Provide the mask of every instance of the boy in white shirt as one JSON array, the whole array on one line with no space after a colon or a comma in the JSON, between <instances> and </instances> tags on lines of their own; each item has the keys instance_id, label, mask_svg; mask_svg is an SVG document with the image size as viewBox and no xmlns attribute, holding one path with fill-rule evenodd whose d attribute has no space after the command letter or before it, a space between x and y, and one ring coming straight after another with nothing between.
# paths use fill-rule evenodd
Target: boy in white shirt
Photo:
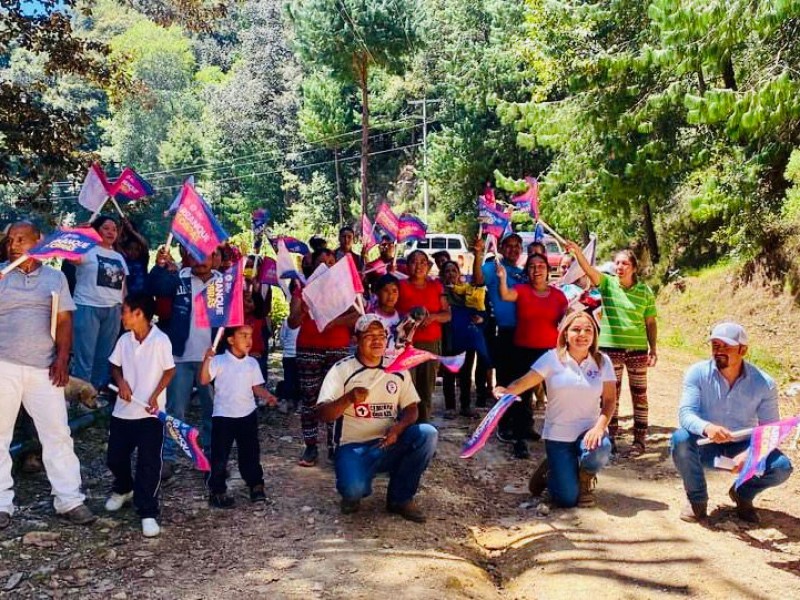
<instances>
[{"instance_id":1,"label":"boy in white shirt","mask_svg":"<svg viewBox=\"0 0 800 600\"><path fill-rule=\"evenodd\" d=\"M164 409L166 404L166 389L175 372L171 343L168 337L151 323L155 310L155 299L146 295L129 295L124 301L121 315L122 325L128 331L118 340L110 358L112 378L119 390L111 419L107 456L107 464L113 475L112 493L105 505L107 511L117 511L132 499L142 522L144 537L155 537L161 532L157 520L159 513L158 493L162 463L163 425L154 413ZM131 457L134 451L138 452L135 477L131 473Z\"/></svg>"},{"instance_id":2,"label":"boy in white shirt","mask_svg":"<svg viewBox=\"0 0 800 600\"><path fill-rule=\"evenodd\" d=\"M257 360L247 355L252 347L252 328L246 325L225 329L228 350L217 356L213 348L209 348L203 361L200 376L200 383L207 386L212 380L216 380L211 433L211 471L208 481L210 506L217 508L231 508L234 504L234 499L227 495L226 476L228 458L234 441L237 445L239 470L250 491L250 498L252 502L266 501L261 463L255 395L264 400L270 406L275 406L278 400L263 386L264 379Z\"/></svg>"}]
</instances>

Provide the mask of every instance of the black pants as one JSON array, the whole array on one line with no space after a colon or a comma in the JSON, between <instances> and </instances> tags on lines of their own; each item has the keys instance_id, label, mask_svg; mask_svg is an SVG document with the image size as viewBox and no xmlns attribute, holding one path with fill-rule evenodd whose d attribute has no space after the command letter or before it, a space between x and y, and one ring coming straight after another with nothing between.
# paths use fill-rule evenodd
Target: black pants
<instances>
[{"instance_id":1,"label":"black pants","mask_svg":"<svg viewBox=\"0 0 800 600\"><path fill-rule=\"evenodd\" d=\"M533 409L532 400L533 390L529 390L520 395L521 401L512 404L503 416L498 426L506 435L516 440L526 439L530 436L533 425ZM514 347L512 362L512 368L509 383L526 374L537 359L549 350L545 349L537 349Z\"/></svg>"},{"instance_id":2,"label":"black pants","mask_svg":"<svg viewBox=\"0 0 800 600\"><path fill-rule=\"evenodd\" d=\"M456 380L458 380L459 391L460 411L464 413L468 412L470 408L470 395L472 380L472 372L475 360L476 354L475 350L467 350L464 364L458 373L453 373L444 367L440 367L440 373L442 377L445 406L447 410L455 410L455 394Z\"/></svg>"},{"instance_id":3,"label":"black pants","mask_svg":"<svg viewBox=\"0 0 800 600\"><path fill-rule=\"evenodd\" d=\"M484 336L489 354L492 359L491 365L479 355L476 356L475 374L476 402L476 406L484 408L487 404L487 399L492 405L493 401L493 387L490 370L493 369L494 362L497 357L497 326L493 317L488 316L483 330Z\"/></svg>"},{"instance_id":4,"label":"black pants","mask_svg":"<svg viewBox=\"0 0 800 600\"><path fill-rule=\"evenodd\" d=\"M156 518L159 514L158 492L159 488L162 462L163 424L156 418L130 419L122 419L112 416L110 422L107 456L107 464L114 477L112 492L118 494L126 494L133 491L133 502L138 514L142 518ZM134 450L137 454L135 478L132 474L131 460Z\"/></svg>"},{"instance_id":5,"label":"black pants","mask_svg":"<svg viewBox=\"0 0 800 600\"><path fill-rule=\"evenodd\" d=\"M240 474L248 486L252 488L257 485L263 485L263 471L260 461L260 448L258 434L257 414L255 410L247 416L238 418L222 417L212 417L211 446L211 472L208 484L211 494L222 494L226 492L226 469L232 446L235 440L238 450L238 461Z\"/></svg>"}]
</instances>

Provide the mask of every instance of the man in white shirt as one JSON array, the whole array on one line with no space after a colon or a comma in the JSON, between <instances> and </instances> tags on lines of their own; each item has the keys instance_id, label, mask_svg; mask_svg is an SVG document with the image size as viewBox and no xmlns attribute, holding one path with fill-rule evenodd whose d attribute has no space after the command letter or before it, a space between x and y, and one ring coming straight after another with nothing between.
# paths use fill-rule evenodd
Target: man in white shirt
<instances>
[{"instance_id":1,"label":"man in white shirt","mask_svg":"<svg viewBox=\"0 0 800 600\"><path fill-rule=\"evenodd\" d=\"M387 498L387 510L411 521L422 523L426 518L414 501L421 478L436 450L438 431L429 424L417 424L419 398L408 371L389 374L383 371L388 333L377 314L368 314L359 318L355 326L357 345L355 355L339 361L326 375L318 398L317 411L320 421L335 421L334 440L337 446L335 461L337 491L342 495L341 508L345 515L359 510L360 499L370 495L372 481L378 472L388 472L390 476Z\"/></svg>"}]
</instances>

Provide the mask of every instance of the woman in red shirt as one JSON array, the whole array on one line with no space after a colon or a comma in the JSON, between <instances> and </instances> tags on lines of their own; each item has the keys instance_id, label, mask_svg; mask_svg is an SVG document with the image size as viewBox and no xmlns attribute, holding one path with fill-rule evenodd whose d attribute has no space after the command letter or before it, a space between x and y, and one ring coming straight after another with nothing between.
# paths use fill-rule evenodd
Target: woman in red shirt
<instances>
[{"instance_id":1,"label":"woman in red shirt","mask_svg":"<svg viewBox=\"0 0 800 600\"><path fill-rule=\"evenodd\" d=\"M417 250L407 256L407 266L409 278L399 282L399 297L396 307L403 317L409 315L413 309L421 309L421 320L413 335L413 346L437 354L441 354L442 324L450 321L451 317L450 307L444 296L444 289L441 281L429 279L430 261L424 252ZM438 363L430 361L411 369L410 373L416 389L420 398L418 423L429 422L431 413L431 400L435 385L435 380Z\"/></svg>"},{"instance_id":2,"label":"woman in red shirt","mask_svg":"<svg viewBox=\"0 0 800 600\"><path fill-rule=\"evenodd\" d=\"M315 408L323 380L329 369L337 362L350 354L349 350L354 324L360 314L354 309L333 320L321 332L317 327L301 295L301 289L298 285L293 292L288 320L289 327L294 328L300 327L297 339L297 352L296 357L300 391L302 436L306 447L298 465L309 467L314 466L318 460L318 421ZM310 265L303 269L307 278L322 262L331 268L336 261L333 251L323 248L312 253ZM328 459L333 459L333 431L331 422L327 427Z\"/></svg>"},{"instance_id":3,"label":"woman in red shirt","mask_svg":"<svg viewBox=\"0 0 800 600\"><path fill-rule=\"evenodd\" d=\"M513 377L517 378L527 373L533 363L547 351L556 347L559 333L558 325L566 313L568 302L566 296L558 289L548 284L548 266L547 259L538 253L528 257L525 268L528 282L516 285L509 290L505 269L498 263L497 268L500 296L504 301L515 302L517 322L513 339L514 351ZM514 441L514 455L518 458L528 458L529 452L525 440L530 438L539 439L533 432L533 418L532 393L529 391L522 395L522 402L512 404L501 420L497 430L508 432Z\"/></svg>"}]
</instances>

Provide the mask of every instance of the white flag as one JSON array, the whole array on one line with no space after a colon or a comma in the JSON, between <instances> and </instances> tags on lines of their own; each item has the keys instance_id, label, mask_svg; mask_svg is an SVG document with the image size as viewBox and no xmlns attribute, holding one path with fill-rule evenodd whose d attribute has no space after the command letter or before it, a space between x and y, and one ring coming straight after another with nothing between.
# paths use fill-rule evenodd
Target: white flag
<instances>
[{"instance_id":1,"label":"white flag","mask_svg":"<svg viewBox=\"0 0 800 600\"><path fill-rule=\"evenodd\" d=\"M573 261L565 274L561 278L557 284L561 286L573 283L585 275L577 260L573 260ZM596 255L596 237L592 236L590 241L582 251L583 255L591 265L595 265Z\"/></svg>"},{"instance_id":2,"label":"white flag","mask_svg":"<svg viewBox=\"0 0 800 600\"><path fill-rule=\"evenodd\" d=\"M302 292L303 298L306 303L318 329L322 331L329 323L355 305L358 296L363 293L364 289L351 254L347 254L332 267L328 269L308 283Z\"/></svg>"},{"instance_id":3,"label":"white flag","mask_svg":"<svg viewBox=\"0 0 800 600\"><path fill-rule=\"evenodd\" d=\"M107 179L101 168L97 163L93 163L90 167L81 189L78 200L79 204L88 210L93 213L98 212L106 202L109 196Z\"/></svg>"}]
</instances>

